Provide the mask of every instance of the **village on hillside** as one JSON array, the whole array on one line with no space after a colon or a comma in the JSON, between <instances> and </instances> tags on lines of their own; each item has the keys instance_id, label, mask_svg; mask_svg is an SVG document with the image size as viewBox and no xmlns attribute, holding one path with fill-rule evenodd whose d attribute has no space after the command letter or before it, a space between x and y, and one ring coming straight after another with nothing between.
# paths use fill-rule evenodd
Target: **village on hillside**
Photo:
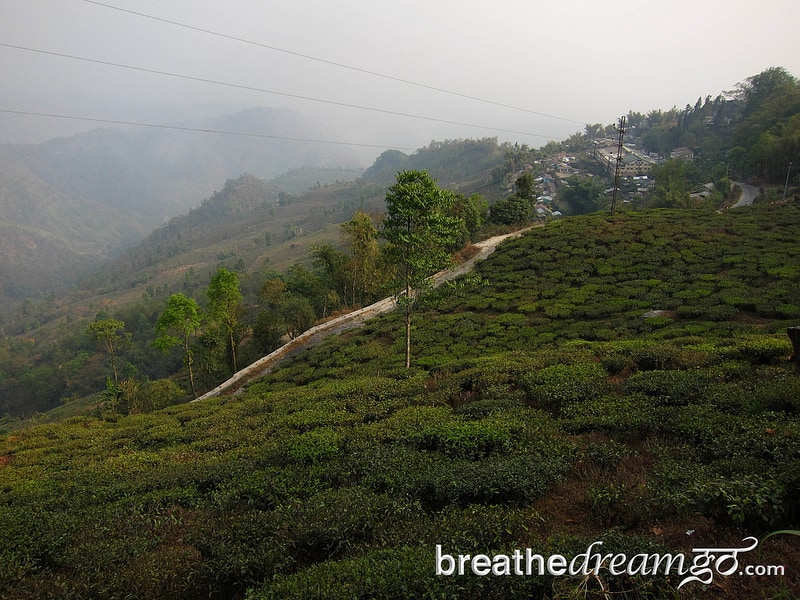
<instances>
[{"instance_id":1,"label":"village on hillside","mask_svg":"<svg viewBox=\"0 0 800 600\"><path fill-rule=\"evenodd\" d=\"M653 167L671 159L694 161L694 151L686 146L673 149L667 157L638 149L636 138L632 137L630 141L622 144L620 152L619 141L609 137L598 137L591 140L589 149L576 151L563 150L549 155L543 159L527 163L514 175L514 179L527 172L538 174L535 179L540 194L536 200L535 211L540 218L559 217L563 214L553 206L560 188L569 186L569 180L572 176L591 178L602 176L610 181L614 181L619 153L620 190L623 204L631 204L643 198L656 184L651 172ZM702 197L714 190L714 183L709 183L691 192L692 197ZM605 190L610 195L613 191L613 186Z\"/></svg>"}]
</instances>

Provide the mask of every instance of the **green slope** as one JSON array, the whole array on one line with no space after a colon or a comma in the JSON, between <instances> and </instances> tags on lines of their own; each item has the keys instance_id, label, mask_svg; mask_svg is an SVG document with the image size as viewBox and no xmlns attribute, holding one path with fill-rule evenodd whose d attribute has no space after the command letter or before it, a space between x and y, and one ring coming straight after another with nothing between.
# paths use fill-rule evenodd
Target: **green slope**
<instances>
[{"instance_id":1,"label":"green slope","mask_svg":"<svg viewBox=\"0 0 800 600\"><path fill-rule=\"evenodd\" d=\"M685 552L691 562L693 547L742 548L748 534L763 540L771 530L800 528L800 374L787 360L792 351L784 327L797 324L799 209L784 207L713 213L666 211L591 216L554 223L500 247L472 277L432 295L414 322L415 368L403 370L401 319L392 314L323 344L246 389L245 394L113 420L83 418L14 432L0 440L0 588L3 597L296 598L508 598L627 597L778 598L800 594L800 547L793 536L776 536L740 558L740 564L785 565L782 577L716 576L713 587L693 582L676 591L682 576L612 575L606 570L598 576L434 576L436 544L449 554L511 554L516 549L573 557L600 539L603 553Z\"/></svg>"}]
</instances>

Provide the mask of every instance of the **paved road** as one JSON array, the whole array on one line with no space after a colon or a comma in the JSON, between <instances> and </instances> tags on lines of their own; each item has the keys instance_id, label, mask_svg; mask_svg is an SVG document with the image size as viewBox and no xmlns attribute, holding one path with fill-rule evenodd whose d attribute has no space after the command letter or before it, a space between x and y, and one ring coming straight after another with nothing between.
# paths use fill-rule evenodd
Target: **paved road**
<instances>
[{"instance_id":1,"label":"paved road","mask_svg":"<svg viewBox=\"0 0 800 600\"><path fill-rule=\"evenodd\" d=\"M735 208L752 205L759 194L759 189L756 187L748 184L737 182L732 182L734 185L739 186L742 190L742 194L739 200L731 208Z\"/></svg>"},{"instance_id":2,"label":"paved road","mask_svg":"<svg viewBox=\"0 0 800 600\"><path fill-rule=\"evenodd\" d=\"M328 336L361 326L368 319L395 308L395 299L390 297L358 310L340 316L313 327L273 352L236 373L227 381L205 394L193 400L194 402L237 391L248 382L271 371L276 365L301 351L318 344ZM502 241L520 235L532 228L528 228L509 234L494 237L474 244L480 249L476 255L452 269L440 272L432 277L434 287L470 271L475 263L484 259L495 250Z\"/></svg>"}]
</instances>

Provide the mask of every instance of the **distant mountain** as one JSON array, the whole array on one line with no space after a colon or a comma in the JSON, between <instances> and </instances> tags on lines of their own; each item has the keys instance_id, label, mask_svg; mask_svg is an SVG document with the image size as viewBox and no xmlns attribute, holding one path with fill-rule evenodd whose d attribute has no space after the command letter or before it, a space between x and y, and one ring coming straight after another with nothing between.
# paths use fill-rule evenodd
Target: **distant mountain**
<instances>
[{"instance_id":1,"label":"distant mountain","mask_svg":"<svg viewBox=\"0 0 800 600\"><path fill-rule=\"evenodd\" d=\"M0 266L0 300L22 298L37 294L46 289L56 289L99 263L107 250L125 237L125 220L120 219L113 208L93 200L72 196L36 176L22 161L16 162L8 158L7 148L0 147Z\"/></svg>"},{"instance_id":2,"label":"distant mountain","mask_svg":"<svg viewBox=\"0 0 800 600\"><path fill-rule=\"evenodd\" d=\"M268 182L249 173L226 181L224 186L187 214L175 217L79 284L80 289L91 294L119 293L139 285L180 290L189 268L198 279L223 262L232 269L237 262L247 266L236 270L253 272L255 265L269 264L279 269L307 256L306 251L316 243L338 243L339 233L337 225L349 219L356 209L379 213L385 209L385 189L394 183L397 172L406 169L428 170L441 186L467 194L480 193L487 197L495 197L501 190L492 180L491 173L503 160L504 148L494 139L434 142L410 155L391 150L385 152L356 180L344 181L347 175L353 176L355 172L338 169L293 169ZM306 190L295 195L286 191L303 186Z\"/></svg>"},{"instance_id":3,"label":"distant mountain","mask_svg":"<svg viewBox=\"0 0 800 600\"><path fill-rule=\"evenodd\" d=\"M82 274L87 267L142 239L152 229L198 205L200 199L208 197L222 181L248 172L267 180L295 167L328 167L357 166L355 155L347 148L285 139L336 139L335 133L289 109L257 108L239 113L181 123L174 128L136 130L100 129L35 145L0 145L0 271L0 301L13 301L52 290ZM206 133L224 131L231 134Z\"/></svg>"}]
</instances>

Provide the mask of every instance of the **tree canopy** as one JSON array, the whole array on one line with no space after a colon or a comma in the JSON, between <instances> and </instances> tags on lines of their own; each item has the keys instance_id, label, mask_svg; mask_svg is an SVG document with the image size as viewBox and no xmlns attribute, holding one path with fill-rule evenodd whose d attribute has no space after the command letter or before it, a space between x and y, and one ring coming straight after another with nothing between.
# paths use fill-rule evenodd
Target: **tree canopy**
<instances>
[{"instance_id":1,"label":"tree canopy","mask_svg":"<svg viewBox=\"0 0 800 600\"><path fill-rule=\"evenodd\" d=\"M189 375L192 397L196 397L196 393L193 370L193 354L191 346L191 338L199 330L201 323L201 311L196 301L179 292L168 297L167 306L156 323L156 331L159 335L155 341L155 346L163 351L167 351L177 345L182 346Z\"/></svg>"},{"instance_id":2,"label":"tree canopy","mask_svg":"<svg viewBox=\"0 0 800 600\"><path fill-rule=\"evenodd\" d=\"M99 317L87 327L87 332L95 339L102 342L109 355L113 376L115 381L119 380L116 363L116 355L117 345L121 338L119 331L124 329L125 323L122 321L108 317Z\"/></svg>"},{"instance_id":3,"label":"tree canopy","mask_svg":"<svg viewBox=\"0 0 800 600\"><path fill-rule=\"evenodd\" d=\"M236 345L235 335L243 305L243 298L239 286L238 276L224 267L220 267L209 283L207 294L209 301L208 309L211 318L221 325L228 338L228 348L230 353L232 370L237 372Z\"/></svg>"},{"instance_id":4,"label":"tree canopy","mask_svg":"<svg viewBox=\"0 0 800 600\"><path fill-rule=\"evenodd\" d=\"M386 198L387 206L386 216L380 235L389 242L385 251L396 267L396 282L401 289L397 300L404 306L406 318L406 368L410 367L411 351L411 315L414 302L425 286L425 281L429 276L451 264L452 260L450 253L459 239L459 235L463 228L463 221L452 214L455 194L439 188L427 172L413 170L398 173L396 183L388 189Z\"/></svg>"}]
</instances>

